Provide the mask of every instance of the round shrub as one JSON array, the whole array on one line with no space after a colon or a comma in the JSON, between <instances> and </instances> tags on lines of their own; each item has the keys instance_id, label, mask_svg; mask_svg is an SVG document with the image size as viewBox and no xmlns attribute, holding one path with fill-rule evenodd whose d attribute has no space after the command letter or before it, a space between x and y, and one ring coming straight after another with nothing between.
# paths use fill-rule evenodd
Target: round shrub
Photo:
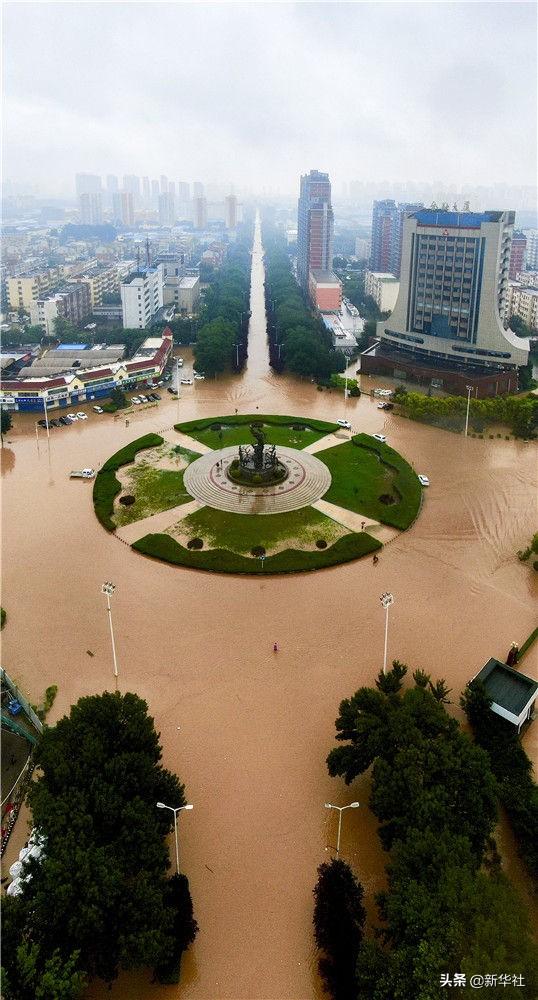
<instances>
[{"instance_id":1,"label":"round shrub","mask_svg":"<svg viewBox=\"0 0 538 1000\"><path fill-rule=\"evenodd\" d=\"M317 539L315 544L318 549L325 549L327 548L327 544L326 540L322 539Z\"/></svg>"},{"instance_id":2,"label":"round shrub","mask_svg":"<svg viewBox=\"0 0 538 1000\"><path fill-rule=\"evenodd\" d=\"M251 550L251 555L254 557L258 557L265 556L266 552L266 549L262 546L254 546Z\"/></svg>"},{"instance_id":3,"label":"round shrub","mask_svg":"<svg viewBox=\"0 0 538 1000\"><path fill-rule=\"evenodd\" d=\"M305 430L305 426L301 424L291 424L291 429L298 432L301 432Z\"/></svg>"},{"instance_id":4,"label":"round shrub","mask_svg":"<svg viewBox=\"0 0 538 1000\"><path fill-rule=\"evenodd\" d=\"M388 505L392 505L397 503L397 498L390 494L383 494L378 498L381 503Z\"/></svg>"},{"instance_id":5,"label":"round shrub","mask_svg":"<svg viewBox=\"0 0 538 1000\"><path fill-rule=\"evenodd\" d=\"M119 498L119 503L125 506L129 506L135 503L135 497L131 495L124 495Z\"/></svg>"},{"instance_id":6,"label":"round shrub","mask_svg":"<svg viewBox=\"0 0 538 1000\"><path fill-rule=\"evenodd\" d=\"M195 538L190 539L187 544L187 548L191 550L198 550L203 548L204 543L202 538L197 537L193 537Z\"/></svg>"},{"instance_id":7,"label":"round shrub","mask_svg":"<svg viewBox=\"0 0 538 1000\"><path fill-rule=\"evenodd\" d=\"M252 476L252 482L256 484L258 484L262 483L263 479L261 474L259 473L254 473Z\"/></svg>"},{"instance_id":8,"label":"round shrub","mask_svg":"<svg viewBox=\"0 0 538 1000\"><path fill-rule=\"evenodd\" d=\"M222 425L219 423L215 423L210 425L210 430L215 431L219 431L222 429Z\"/></svg>"},{"instance_id":9,"label":"round shrub","mask_svg":"<svg viewBox=\"0 0 538 1000\"><path fill-rule=\"evenodd\" d=\"M316 387L318 392L319 391L321 392L323 391L323 387L322 386L318 384Z\"/></svg>"}]
</instances>

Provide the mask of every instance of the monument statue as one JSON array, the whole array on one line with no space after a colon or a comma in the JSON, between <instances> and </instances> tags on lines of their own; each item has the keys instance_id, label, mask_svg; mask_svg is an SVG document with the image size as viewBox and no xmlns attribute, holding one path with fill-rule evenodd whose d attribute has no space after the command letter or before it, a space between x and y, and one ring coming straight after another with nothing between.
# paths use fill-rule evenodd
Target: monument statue
<instances>
[{"instance_id":1,"label":"monument statue","mask_svg":"<svg viewBox=\"0 0 538 1000\"><path fill-rule=\"evenodd\" d=\"M234 482L254 486L267 486L282 482L288 476L288 470L286 466L278 457L275 445L266 445L266 435L260 425L252 423L249 427L251 433L256 443L251 446L240 444L238 458L233 461L228 468L227 475Z\"/></svg>"}]
</instances>

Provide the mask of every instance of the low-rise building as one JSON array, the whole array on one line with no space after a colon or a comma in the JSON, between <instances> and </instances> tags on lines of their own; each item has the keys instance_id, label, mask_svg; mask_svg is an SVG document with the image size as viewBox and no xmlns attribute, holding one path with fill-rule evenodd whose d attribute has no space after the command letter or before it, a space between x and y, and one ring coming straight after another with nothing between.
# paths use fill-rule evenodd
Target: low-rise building
<instances>
[{"instance_id":1,"label":"low-rise building","mask_svg":"<svg viewBox=\"0 0 538 1000\"><path fill-rule=\"evenodd\" d=\"M180 311L184 311L189 314L193 314L197 312L200 296L200 281L198 276L184 276L180 281L176 303Z\"/></svg>"},{"instance_id":2,"label":"low-rise building","mask_svg":"<svg viewBox=\"0 0 538 1000\"><path fill-rule=\"evenodd\" d=\"M61 282L66 272L66 268L61 265L56 267L34 270L12 276L7 275L6 286L9 308L15 310L22 308L30 310L31 305L50 291Z\"/></svg>"},{"instance_id":3,"label":"low-rise building","mask_svg":"<svg viewBox=\"0 0 538 1000\"><path fill-rule=\"evenodd\" d=\"M381 312L392 312L397 301L400 283L391 273L381 272L366 271L365 276L365 293L373 298Z\"/></svg>"},{"instance_id":4,"label":"low-rise building","mask_svg":"<svg viewBox=\"0 0 538 1000\"><path fill-rule=\"evenodd\" d=\"M89 288L91 308L93 312L94 307L103 305L103 295L119 295L120 284L120 280L117 267L103 265L94 267L76 277L69 280L70 284L76 281L85 283Z\"/></svg>"},{"instance_id":5,"label":"low-rise building","mask_svg":"<svg viewBox=\"0 0 538 1000\"><path fill-rule=\"evenodd\" d=\"M107 364L93 368L46 376L11 379L3 381L0 391L0 405L9 411L31 411L39 413L57 408L66 409L80 404L109 396L113 388L129 389L146 380L160 377L172 352L173 342L172 332L167 326L160 337L147 338L141 346L134 358L129 361Z\"/></svg>"},{"instance_id":6,"label":"low-rise building","mask_svg":"<svg viewBox=\"0 0 538 1000\"><path fill-rule=\"evenodd\" d=\"M530 677L500 661L491 658L472 680L481 682L488 697L491 701L491 711L516 726L519 733L523 724L532 717L538 690L538 683Z\"/></svg>"},{"instance_id":7,"label":"low-rise building","mask_svg":"<svg viewBox=\"0 0 538 1000\"><path fill-rule=\"evenodd\" d=\"M336 313L340 311L342 299L342 284L333 272L326 270L311 270L309 276L309 293L312 302L321 313Z\"/></svg>"},{"instance_id":8,"label":"low-rise building","mask_svg":"<svg viewBox=\"0 0 538 1000\"><path fill-rule=\"evenodd\" d=\"M538 287L533 287L520 284L512 281L509 285L507 312L508 322L512 316L519 316L532 332L538 330Z\"/></svg>"},{"instance_id":9,"label":"low-rise building","mask_svg":"<svg viewBox=\"0 0 538 1000\"><path fill-rule=\"evenodd\" d=\"M78 327L91 313L90 290L84 282L74 282L60 289L56 293L33 302L30 308L30 315L32 324L41 326L46 336L53 336L55 332L54 325L54 320L60 316Z\"/></svg>"}]
</instances>

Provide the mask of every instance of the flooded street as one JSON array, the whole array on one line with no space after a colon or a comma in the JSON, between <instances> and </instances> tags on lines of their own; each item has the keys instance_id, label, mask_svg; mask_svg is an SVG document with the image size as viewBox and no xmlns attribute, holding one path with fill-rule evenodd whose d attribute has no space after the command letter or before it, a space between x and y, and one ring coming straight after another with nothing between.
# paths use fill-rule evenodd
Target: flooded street
<instances>
[{"instance_id":1,"label":"flooded street","mask_svg":"<svg viewBox=\"0 0 538 1000\"><path fill-rule=\"evenodd\" d=\"M200 933L183 962L181 986L156 988L140 973L122 976L111 991L94 983L87 997L132 1000L307 1000L320 995L312 937L313 888L317 869L336 840L337 815L323 808L325 800L340 805L358 798L362 807L344 814L341 852L366 888L369 915L373 915L372 894L382 883L384 860L368 805L368 779L364 776L349 788L328 776L324 759L334 743L334 724L340 700L374 679L383 662L384 615L378 598L385 589L393 592L388 655L447 679L457 716L459 691L492 655L503 660L512 640L522 643L535 626L536 575L515 557L536 531L536 446L524 442L468 439L384 413L369 396L347 400L346 413L355 431L380 432L431 482L417 523L383 549L377 567L368 559L313 573L261 579L217 575L161 564L136 554L102 528L94 517L90 483L68 480L70 469L100 465L118 448L142 434L173 426L179 406L165 391L160 405L129 418L91 414L89 421L51 432L50 447L42 430L38 446L32 415L16 415L2 452L3 500L3 605L8 612L2 663L33 701L40 701L47 685L58 684L58 694L49 722L59 718L80 696L114 688L103 580L117 585L112 601L121 691L133 690L146 699L162 738L164 764L179 774L195 810L180 818L180 862L189 879ZM268 367L263 290L263 257L258 228L252 258L252 289L248 363L243 374L182 387L181 420L238 412L274 412L333 420L343 415L343 395L318 390L310 382L274 375ZM526 750L536 759L536 722L526 737ZM521 665L526 673L536 674L536 655L531 651Z\"/></svg>"}]
</instances>

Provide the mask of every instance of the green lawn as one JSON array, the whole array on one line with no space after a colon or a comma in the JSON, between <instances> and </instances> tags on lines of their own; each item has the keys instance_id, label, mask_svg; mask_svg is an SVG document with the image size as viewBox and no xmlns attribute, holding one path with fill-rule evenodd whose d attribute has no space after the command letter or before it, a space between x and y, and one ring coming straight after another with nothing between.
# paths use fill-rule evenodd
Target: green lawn
<instances>
[{"instance_id":1,"label":"green lawn","mask_svg":"<svg viewBox=\"0 0 538 1000\"><path fill-rule=\"evenodd\" d=\"M381 543L365 532L346 534L325 550L317 550L311 551L288 549L267 557L263 563L259 558L249 557L224 549L219 549L192 551L179 544L170 536L163 534L149 534L133 544L132 548L148 556L171 563L220 573L257 574L288 573L315 570L360 558L381 548Z\"/></svg>"},{"instance_id":2,"label":"green lawn","mask_svg":"<svg viewBox=\"0 0 538 1000\"><path fill-rule=\"evenodd\" d=\"M251 549L256 546L263 546L268 552L278 544L284 542L299 544L314 548L317 539L324 539L329 545L348 532L345 528L311 507L289 512L264 516L236 514L205 507L187 517L179 523L178 530L187 538L202 537L206 546L213 548L222 548L241 554L249 554Z\"/></svg>"},{"instance_id":3,"label":"green lawn","mask_svg":"<svg viewBox=\"0 0 538 1000\"><path fill-rule=\"evenodd\" d=\"M115 497L121 490L121 485L114 473L122 466L133 462L138 451L163 445L163 437L151 433L137 439L118 451L108 459L98 473L94 483L93 492L93 502L96 515L101 524L109 531L115 531L116 525L112 518Z\"/></svg>"},{"instance_id":4,"label":"green lawn","mask_svg":"<svg viewBox=\"0 0 538 1000\"><path fill-rule=\"evenodd\" d=\"M320 421L300 418L271 416L256 414L211 418L183 423L176 425L176 429L185 433L209 447L214 449L254 442L248 425L255 420L263 423L263 429L267 436L267 443L291 447L301 449L339 428L336 424ZM213 424L222 424L221 432L210 429ZM294 430L292 425L303 426L305 430Z\"/></svg>"},{"instance_id":5,"label":"green lawn","mask_svg":"<svg viewBox=\"0 0 538 1000\"><path fill-rule=\"evenodd\" d=\"M129 482L127 488L136 498L135 503L128 507L117 506L114 515L115 522L118 527L126 525L151 515L191 501L192 497L186 493L183 482L183 471L177 471L157 469L146 463L141 463L134 466L129 475Z\"/></svg>"},{"instance_id":6,"label":"green lawn","mask_svg":"<svg viewBox=\"0 0 538 1000\"><path fill-rule=\"evenodd\" d=\"M317 457L327 465L332 475L332 484L323 499L403 530L414 520L420 507L421 497L421 487L417 476L409 464L395 450L365 434L360 434L353 437L352 441L317 453ZM381 494L391 494L399 498L397 504L385 505L378 500Z\"/></svg>"}]
</instances>

